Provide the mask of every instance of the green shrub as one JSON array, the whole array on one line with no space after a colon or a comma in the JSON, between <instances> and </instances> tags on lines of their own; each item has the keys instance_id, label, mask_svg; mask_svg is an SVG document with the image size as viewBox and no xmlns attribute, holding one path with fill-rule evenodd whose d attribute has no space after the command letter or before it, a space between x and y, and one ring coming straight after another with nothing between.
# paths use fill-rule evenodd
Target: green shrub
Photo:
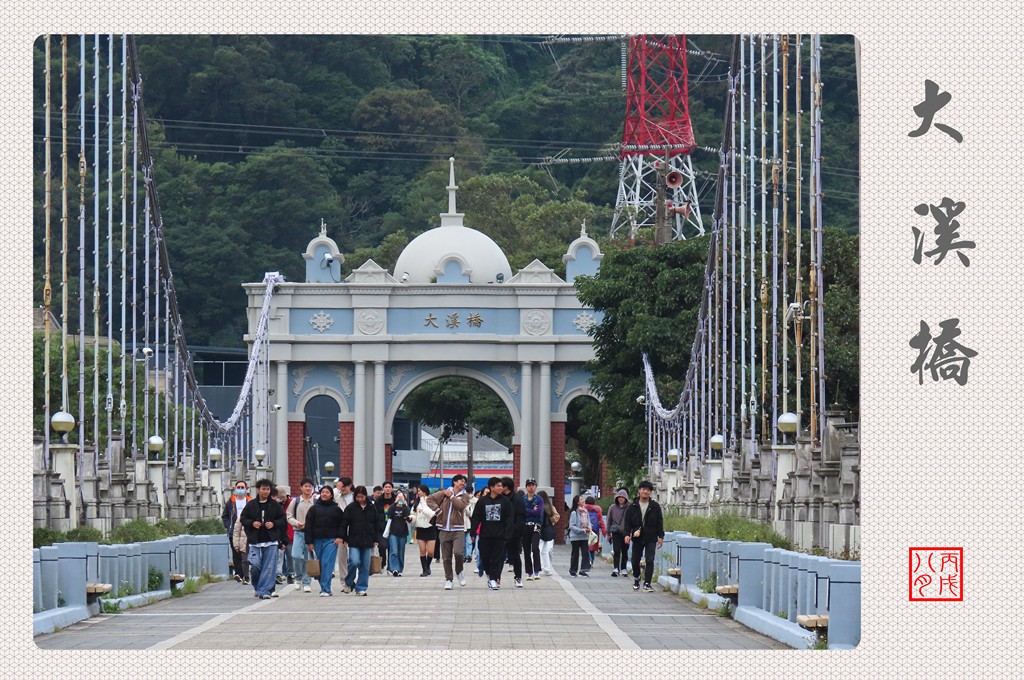
<instances>
[{"instance_id":1,"label":"green shrub","mask_svg":"<svg viewBox=\"0 0 1024 680\"><path fill-rule=\"evenodd\" d=\"M717 571L713 571L706 577L698 577L695 582L695 585L702 591L706 593L710 593L714 592L717 585Z\"/></svg>"},{"instance_id":2,"label":"green shrub","mask_svg":"<svg viewBox=\"0 0 1024 680\"><path fill-rule=\"evenodd\" d=\"M155 527L160 534L160 538L165 538L179 535L187 533L185 525L178 521L166 519L161 519L156 522Z\"/></svg>"},{"instance_id":3,"label":"green shrub","mask_svg":"<svg viewBox=\"0 0 1024 680\"><path fill-rule=\"evenodd\" d=\"M193 535L209 535L224 534L224 529L223 524L219 519L211 518L204 518L195 520L186 525L186 533Z\"/></svg>"},{"instance_id":4,"label":"green shrub","mask_svg":"<svg viewBox=\"0 0 1024 680\"><path fill-rule=\"evenodd\" d=\"M36 527L33 531L33 547L38 548L51 545L58 542L66 541L64 533L58 530L47 527Z\"/></svg>"},{"instance_id":5,"label":"green shrub","mask_svg":"<svg viewBox=\"0 0 1024 680\"><path fill-rule=\"evenodd\" d=\"M115 601L101 600L101 612L104 613L116 614L121 612L121 606L120 602Z\"/></svg>"},{"instance_id":6,"label":"green shrub","mask_svg":"<svg viewBox=\"0 0 1024 680\"><path fill-rule=\"evenodd\" d=\"M773 547L791 550L792 546L790 541L778 533L768 524L748 519L733 513L718 513L709 517L693 515L683 516L665 516L665 531L687 531L696 536L725 540L770 543Z\"/></svg>"},{"instance_id":7,"label":"green shrub","mask_svg":"<svg viewBox=\"0 0 1024 680\"><path fill-rule=\"evenodd\" d=\"M101 542L103 539L102 531L94 527L83 525L69 530L66 534L66 541L71 542Z\"/></svg>"},{"instance_id":8,"label":"green shrub","mask_svg":"<svg viewBox=\"0 0 1024 680\"><path fill-rule=\"evenodd\" d=\"M148 522L145 518L138 518L124 523L113 529L110 535L110 542L116 544L122 544L158 540L164 537L156 527Z\"/></svg>"},{"instance_id":9,"label":"green shrub","mask_svg":"<svg viewBox=\"0 0 1024 680\"><path fill-rule=\"evenodd\" d=\"M147 586L148 591L155 591L161 588L163 577L163 573L159 570L152 566L150 566L148 571Z\"/></svg>"}]
</instances>

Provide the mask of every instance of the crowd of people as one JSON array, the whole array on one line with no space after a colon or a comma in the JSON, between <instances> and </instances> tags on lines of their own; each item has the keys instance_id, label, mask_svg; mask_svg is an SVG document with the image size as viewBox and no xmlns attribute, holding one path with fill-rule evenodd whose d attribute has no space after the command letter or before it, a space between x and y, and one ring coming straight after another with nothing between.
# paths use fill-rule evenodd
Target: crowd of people
<instances>
[{"instance_id":1,"label":"crowd of people","mask_svg":"<svg viewBox=\"0 0 1024 680\"><path fill-rule=\"evenodd\" d=\"M279 596L276 587L291 584L297 590L310 594L313 578L317 579L320 597L333 597L332 581L337 576L343 592L366 596L371 572L403 577L407 543L417 542L422 577L432 576L431 563L442 563L445 590L467 586L466 565L493 590L500 590L504 566L509 565L514 588L524 588L524 582L556 574L550 560L561 517L568 514L567 538L571 545L570 577L588 577L603 535L613 544L612 577L627 576L631 567L634 591L641 589L641 561L645 561L642 588L650 593L656 549L661 547L664 534L661 508L651 497L654 485L641 481L636 499L630 502L627 488L618 489L606 517L593 497L576 495L570 505L557 510L547 492L538 489L536 479L527 479L524 488L517 491L512 477L490 477L485 489L470 493L465 475L455 474L449 487L433 493L425 484L401 490L388 481L368 492L365 486L353 486L352 478L342 477L334 484L316 488L313 479L301 479L299 495L291 496L289 487L276 486L268 479L257 480L253 497L245 481L238 480L221 516L232 548L231 567L235 581L252 586L256 597L266 599ZM631 565L626 563L632 545Z\"/></svg>"}]
</instances>

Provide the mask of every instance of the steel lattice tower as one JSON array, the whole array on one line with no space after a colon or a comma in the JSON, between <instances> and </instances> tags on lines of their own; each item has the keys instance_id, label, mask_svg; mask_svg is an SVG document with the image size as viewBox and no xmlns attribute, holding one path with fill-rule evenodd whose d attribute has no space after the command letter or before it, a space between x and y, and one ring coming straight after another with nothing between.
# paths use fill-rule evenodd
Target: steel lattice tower
<instances>
[{"instance_id":1,"label":"steel lattice tower","mask_svg":"<svg viewBox=\"0 0 1024 680\"><path fill-rule=\"evenodd\" d=\"M668 206L666 218L675 240L704 233L690 153L696 146L688 109L686 36L662 36L638 35L629 37L628 60L624 75L626 94L626 114L620 161L620 180L611 230L613 236L624 227L634 236L638 227L655 226L659 185L672 173L678 173L664 190Z\"/></svg>"}]
</instances>

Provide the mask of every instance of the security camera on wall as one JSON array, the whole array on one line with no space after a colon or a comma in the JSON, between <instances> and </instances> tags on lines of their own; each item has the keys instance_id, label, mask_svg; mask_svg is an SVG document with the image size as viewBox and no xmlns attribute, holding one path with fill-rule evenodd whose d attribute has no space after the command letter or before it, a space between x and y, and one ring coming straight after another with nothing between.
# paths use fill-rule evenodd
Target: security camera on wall
<instances>
[{"instance_id":1,"label":"security camera on wall","mask_svg":"<svg viewBox=\"0 0 1024 680\"><path fill-rule=\"evenodd\" d=\"M404 283L408 281L409 277L409 272L404 272L401 277L401 282Z\"/></svg>"},{"instance_id":2,"label":"security camera on wall","mask_svg":"<svg viewBox=\"0 0 1024 680\"><path fill-rule=\"evenodd\" d=\"M271 406L271 410L275 412L277 412L281 410L281 405L276 403Z\"/></svg>"},{"instance_id":3,"label":"security camera on wall","mask_svg":"<svg viewBox=\"0 0 1024 680\"><path fill-rule=\"evenodd\" d=\"M334 260L333 255L329 252L325 252L323 257L323 261L325 266L329 266L333 264Z\"/></svg>"},{"instance_id":4,"label":"security camera on wall","mask_svg":"<svg viewBox=\"0 0 1024 680\"><path fill-rule=\"evenodd\" d=\"M152 348L148 347L144 347L140 350L146 358L151 357L154 353Z\"/></svg>"}]
</instances>

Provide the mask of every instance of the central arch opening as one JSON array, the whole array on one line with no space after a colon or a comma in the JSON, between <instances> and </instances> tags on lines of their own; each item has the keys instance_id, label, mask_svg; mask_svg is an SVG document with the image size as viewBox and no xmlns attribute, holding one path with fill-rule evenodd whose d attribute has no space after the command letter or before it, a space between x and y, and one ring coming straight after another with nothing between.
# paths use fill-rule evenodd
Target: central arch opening
<instances>
[{"instance_id":1,"label":"central arch opening","mask_svg":"<svg viewBox=\"0 0 1024 680\"><path fill-rule=\"evenodd\" d=\"M430 379L417 386L403 398L394 417L392 428L393 453L392 478L396 485L425 484L432 489L445 488L454 474L466 474L473 489L485 488L489 476L513 475L513 442L516 430L512 412L491 386L469 377L450 375Z\"/></svg>"}]
</instances>

